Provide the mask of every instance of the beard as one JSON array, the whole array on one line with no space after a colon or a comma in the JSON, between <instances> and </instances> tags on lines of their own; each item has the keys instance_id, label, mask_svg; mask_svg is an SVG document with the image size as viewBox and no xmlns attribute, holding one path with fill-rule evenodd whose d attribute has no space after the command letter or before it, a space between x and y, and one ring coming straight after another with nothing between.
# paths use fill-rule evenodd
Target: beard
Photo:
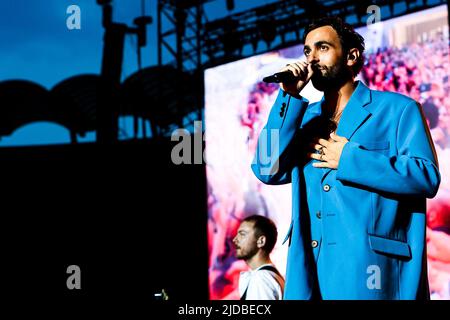
<instances>
[{"instance_id":1,"label":"beard","mask_svg":"<svg viewBox=\"0 0 450 320\"><path fill-rule=\"evenodd\" d=\"M334 65L329 67L325 66L320 66L312 67L315 69L312 77L311 78L312 83L315 88L320 91L327 91L340 88L343 84L347 82L352 76L351 71L347 68L345 59L341 59L338 63Z\"/></svg>"},{"instance_id":2,"label":"beard","mask_svg":"<svg viewBox=\"0 0 450 320\"><path fill-rule=\"evenodd\" d=\"M257 254L258 250L258 249L256 246L252 248L248 248L247 250L240 248L236 252L236 258L244 260L248 260Z\"/></svg>"}]
</instances>

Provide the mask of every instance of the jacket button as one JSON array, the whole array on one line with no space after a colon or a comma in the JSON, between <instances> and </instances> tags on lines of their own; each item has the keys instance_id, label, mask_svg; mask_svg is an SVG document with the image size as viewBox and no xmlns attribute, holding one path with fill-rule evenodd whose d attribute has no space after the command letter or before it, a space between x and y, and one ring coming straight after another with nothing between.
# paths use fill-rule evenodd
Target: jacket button
<instances>
[{"instance_id":1,"label":"jacket button","mask_svg":"<svg viewBox=\"0 0 450 320\"><path fill-rule=\"evenodd\" d=\"M321 219L321 213L319 210L316 214L316 217L319 219Z\"/></svg>"},{"instance_id":2,"label":"jacket button","mask_svg":"<svg viewBox=\"0 0 450 320\"><path fill-rule=\"evenodd\" d=\"M327 184L323 186L323 190L326 192L328 192L330 190L330 186Z\"/></svg>"},{"instance_id":3,"label":"jacket button","mask_svg":"<svg viewBox=\"0 0 450 320\"><path fill-rule=\"evenodd\" d=\"M284 112L282 110L280 113L280 117L283 117L284 116Z\"/></svg>"},{"instance_id":4,"label":"jacket button","mask_svg":"<svg viewBox=\"0 0 450 320\"><path fill-rule=\"evenodd\" d=\"M314 239L311 243L312 248L316 248L318 245L318 241L315 240Z\"/></svg>"}]
</instances>

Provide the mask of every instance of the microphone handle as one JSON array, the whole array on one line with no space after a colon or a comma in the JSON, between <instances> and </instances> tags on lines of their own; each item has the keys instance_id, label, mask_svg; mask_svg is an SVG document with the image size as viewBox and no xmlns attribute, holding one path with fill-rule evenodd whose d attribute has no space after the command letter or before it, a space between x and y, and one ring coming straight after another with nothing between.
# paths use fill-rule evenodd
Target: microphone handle
<instances>
[{"instance_id":1,"label":"microphone handle","mask_svg":"<svg viewBox=\"0 0 450 320\"><path fill-rule=\"evenodd\" d=\"M267 83L291 83L297 80L297 79L291 71L282 71L284 72L279 72L267 77L263 78L263 81Z\"/></svg>"}]
</instances>

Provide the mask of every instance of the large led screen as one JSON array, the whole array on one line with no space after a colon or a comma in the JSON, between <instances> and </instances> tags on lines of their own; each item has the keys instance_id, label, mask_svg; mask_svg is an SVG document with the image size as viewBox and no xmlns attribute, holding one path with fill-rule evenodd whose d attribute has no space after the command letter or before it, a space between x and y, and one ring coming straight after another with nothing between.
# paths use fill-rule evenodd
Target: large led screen
<instances>
[{"instance_id":1,"label":"large led screen","mask_svg":"<svg viewBox=\"0 0 450 320\"><path fill-rule=\"evenodd\" d=\"M270 217L278 227L278 241L271 256L273 262L284 275L286 266L287 246L281 245L291 218L291 185L270 186L262 184L253 174L250 168L259 134L267 120L268 114L279 89L278 85L262 83L262 78L279 70L288 63L304 58L301 45L252 57L206 70L205 75L205 129L208 193L209 288L211 299L239 299L237 288L240 271L248 270L245 262L236 259L232 240L242 219L250 215L258 214ZM442 179L439 192L435 198L428 201L427 222L427 243L430 290L433 299L448 299L450 278L450 94L449 78L450 70L448 24L446 5L378 23L357 30L366 40L366 64L358 77L372 89L395 91L413 98L422 104L437 151ZM320 100L323 95L309 84L302 94L312 102Z\"/></svg>"}]
</instances>

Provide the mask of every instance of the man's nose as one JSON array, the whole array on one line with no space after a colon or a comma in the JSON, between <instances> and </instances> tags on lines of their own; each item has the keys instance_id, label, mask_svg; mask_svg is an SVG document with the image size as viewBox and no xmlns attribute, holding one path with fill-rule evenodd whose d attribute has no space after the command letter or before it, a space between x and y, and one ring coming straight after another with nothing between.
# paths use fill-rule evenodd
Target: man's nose
<instances>
[{"instance_id":1,"label":"man's nose","mask_svg":"<svg viewBox=\"0 0 450 320\"><path fill-rule=\"evenodd\" d=\"M312 64L316 64L318 62L318 58L315 50L312 50L308 56L307 58L307 62L311 64L312 62Z\"/></svg>"},{"instance_id":2,"label":"man's nose","mask_svg":"<svg viewBox=\"0 0 450 320\"><path fill-rule=\"evenodd\" d=\"M309 58L308 56L307 62L310 64L314 65L318 63L320 61L315 57L310 56Z\"/></svg>"}]
</instances>

